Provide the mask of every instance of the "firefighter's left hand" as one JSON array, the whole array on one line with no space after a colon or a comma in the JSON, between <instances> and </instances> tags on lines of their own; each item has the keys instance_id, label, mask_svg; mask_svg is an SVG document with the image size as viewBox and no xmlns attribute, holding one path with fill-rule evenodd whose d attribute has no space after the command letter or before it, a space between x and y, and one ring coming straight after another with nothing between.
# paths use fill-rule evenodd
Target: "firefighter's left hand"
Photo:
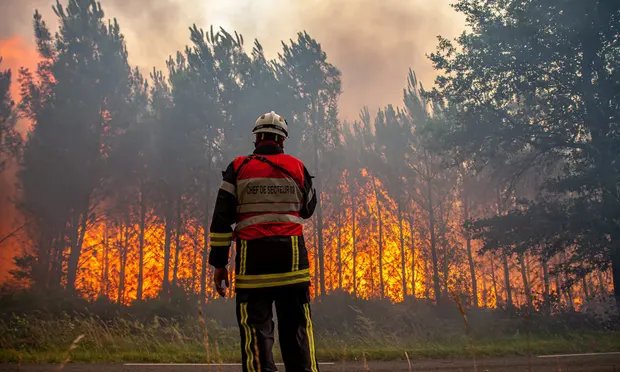
<instances>
[{"instance_id":1,"label":"firefighter's left hand","mask_svg":"<svg viewBox=\"0 0 620 372\"><path fill-rule=\"evenodd\" d=\"M229 286L228 271L226 268L215 268L214 275L214 280L216 289L218 293L221 297L225 297L226 295L226 290ZM222 287L222 281L224 281L226 287Z\"/></svg>"}]
</instances>

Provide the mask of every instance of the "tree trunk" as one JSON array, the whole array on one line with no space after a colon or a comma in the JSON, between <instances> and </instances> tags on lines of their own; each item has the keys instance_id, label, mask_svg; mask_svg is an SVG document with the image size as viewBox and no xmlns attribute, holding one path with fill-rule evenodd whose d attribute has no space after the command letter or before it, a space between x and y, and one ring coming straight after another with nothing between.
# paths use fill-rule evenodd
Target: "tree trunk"
<instances>
[{"instance_id":1,"label":"tree trunk","mask_svg":"<svg viewBox=\"0 0 620 372\"><path fill-rule=\"evenodd\" d=\"M180 194L177 203L176 223L175 242L175 247L174 260L173 273L172 286L176 289L178 282L178 272L180 263L179 262L179 257L181 249L181 240L180 238L182 234L182 207L182 197Z\"/></svg>"},{"instance_id":2,"label":"tree trunk","mask_svg":"<svg viewBox=\"0 0 620 372\"><path fill-rule=\"evenodd\" d=\"M430 260L429 262L428 257L427 256L424 262L425 268L425 273L424 271L425 277L425 297L426 299L430 299L430 287L429 282L430 284L431 280L429 280L429 275L432 279L431 269L429 265L430 265Z\"/></svg>"},{"instance_id":3,"label":"tree trunk","mask_svg":"<svg viewBox=\"0 0 620 372\"><path fill-rule=\"evenodd\" d=\"M165 226L164 253L163 273L162 286L162 292L164 296L169 295L170 289L170 268L171 244L173 229L173 218L174 220L172 209L171 200L169 199L166 203Z\"/></svg>"},{"instance_id":4,"label":"tree trunk","mask_svg":"<svg viewBox=\"0 0 620 372\"><path fill-rule=\"evenodd\" d=\"M119 273L119 286L118 291L117 302L120 306L122 304L125 290L125 275L127 259L128 241L128 220L126 224L121 222L120 230L121 234L119 245L120 246L119 255L119 262L120 266Z\"/></svg>"},{"instance_id":5,"label":"tree trunk","mask_svg":"<svg viewBox=\"0 0 620 372\"><path fill-rule=\"evenodd\" d=\"M202 259L201 265L200 284L200 294L201 302L205 303L206 299L207 279L207 270L209 251L209 238L210 222L209 218L210 214L209 202L210 194L210 188L211 187L207 186L207 191L205 199L206 200L205 205L203 223L203 236Z\"/></svg>"},{"instance_id":6,"label":"tree trunk","mask_svg":"<svg viewBox=\"0 0 620 372\"><path fill-rule=\"evenodd\" d=\"M338 230L337 235L337 260L336 265L337 263L338 281L338 289L342 290L343 279L342 256L342 240L341 236L342 228L342 199L340 205L338 206L337 225Z\"/></svg>"},{"instance_id":7,"label":"tree trunk","mask_svg":"<svg viewBox=\"0 0 620 372\"><path fill-rule=\"evenodd\" d=\"M315 265L318 263L319 275L319 284L320 292L317 297L325 294L325 281L323 249L323 231L322 200L321 202L322 189L319 181L315 186L315 190L317 201L316 207L317 223L317 243L316 241L318 259ZM318 154L319 146L319 114L322 114L322 108L317 103L317 96L315 96L313 104L313 113L315 117L313 124L314 159L315 167L315 171L319 174L319 152Z\"/></svg>"},{"instance_id":8,"label":"tree trunk","mask_svg":"<svg viewBox=\"0 0 620 372\"><path fill-rule=\"evenodd\" d=\"M495 266L494 257L492 256L490 257L491 265L491 272L492 286L494 294L496 306L498 306L501 301L499 297L498 296L497 282L495 270Z\"/></svg>"},{"instance_id":9,"label":"tree trunk","mask_svg":"<svg viewBox=\"0 0 620 372\"><path fill-rule=\"evenodd\" d=\"M590 299L590 294L588 286L587 276L585 274L582 278L582 283L584 294L584 302L588 302Z\"/></svg>"},{"instance_id":10,"label":"tree trunk","mask_svg":"<svg viewBox=\"0 0 620 372\"><path fill-rule=\"evenodd\" d=\"M530 284L528 278L528 271L526 267L526 262L527 258L524 253L519 253L518 258L519 256L520 268L521 274L524 287L524 290L526 298L526 303L528 307L528 311L531 313L533 309L532 296L530 288Z\"/></svg>"},{"instance_id":11,"label":"tree trunk","mask_svg":"<svg viewBox=\"0 0 620 372\"><path fill-rule=\"evenodd\" d=\"M484 270L481 274L482 284L482 303L481 307L486 308L488 305L488 293L486 276Z\"/></svg>"},{"instance_id":12,"label":"tree trunk","mask_svg":"<svg viewBox=\"0 0 620 372\"><path fill-rule=\"evenodd\" d=\"M597 276L599 284L599 290L601 294L602 297L604 298L608 296L608 292L606 288L604 278L603 279L603 274L601 270L598 270L597 272Z\"/></svg>"},{"instance_id":13,"label":"tree trunk","mask_svg":"<svg viewBox=\"0 0 620 372\"><path fill-rule=\"evenodd\" d=\"M620 309L620 248L615 246L615 249L612 249L611 258L612 266L613 290L614 296L618 309ZM607 292L605 288L603 292Z\"/></svg>"},{"instance_id":14,"label":"tree trunk","mask_svg":"<svg viewBox=\"0 0 620 372\"><path fill-rule=\"evenodd\" d=\"M143 299L144 268L144 249L145 235L146 213L146 204L144 196L144 180L141 180L140 200L139 201L140 205L139 240L139 254L138 269L137 292L137 300L140 301Z\"/></svg>"},{"instance_id":15,"label":"tree trunk","mask_svg":"<svg viewBox=\"0 0 620 372\"><path fill-rule=\"evenodd\" d=\"M76 215L73 219L74 222L70 232L70 240L71 244L67 268L67 289L70 294L75 294L77 275L79 260L81 253L83 235L85 232L88 215L88 202L82 209L83 212ZM74 223L79 220L79 225Z\"/></svg>"},{"instance_id":16,"label":"tree trunk","mask_svg":"<svg viewBox=\"0 0 620 372\"><path fill-rule=\"evenodd\" d=\"M504 252L502 252L502 258L504 273L504 277L506 297L506 305L509 309L513 307L512 291L511 290L510 276L508 260L507 254Z\"/></svg>"},{"instance_id":17,"label":"tree trunk","mask_svg":"<svg viewBox=\"0 0 620 372\"><path fill-rule=\"evenodd\" d=\"M442 265L443 269L442 275L443 279L443 289L444 297L448 297L449 273L449 269L450 251L448 241L446 237L446 226L448 217L444 212L444 203L439 203L439 218L440 222L439 235L439 239L440 245L442 249L443 255Z\"/></svg>"},{"instance_id":18,"label":"tree trunk","mask_svg":"<svg viewBox=\"0 0 620 372\"><path fill-rule=\"evenodd\" d=\"M401 251L401 265L402 279L403 299L405 300L407 296L406 263L406 259L404 243L403 222L403 211L402 204L399 200L398 205L399 228L399 232Z\"/></svg>"},{"instance_id":19,"label":"tree trunk","mask_svg":"<svg viewBox=\"0 0 620 372\"><path fill-rule=\"evenodd\" d=\"M108 229L108 222L107 217L104 221L104 233L103 256L102 273L101 296L107 296L108 292L109 274L109 252Z\"/></svg>"},{"instance_id":20,"label":"tree trunk","mask_svg":"<svg viewBox=\"0 0 620 372\"><path fill-rule=\"evenodd\" d=\"M357 261L356 238L356 205L355 194L351 192L352 206L352 265L353 265L352 269L353 291L354 297L357 297Z\"/></svg>"},{"instance_id":21,"label":"tree trunk","mask_svg":"<svg viewBox=\"0 0 620 372\"><path fill-rule=\"evenodd\" d=\"M375 195L376 204L378 217L378 245L379 253L378 257L379 265L380 293L380 297L382 300L385 296L385 292L383 270L383 254L384 250L383 243L383 229L382 210L379 195L378 189L376 184L376 180L374 176L372 176L373 188Z\"/></svg>"},{"instance_id":22,"label":"tree trunk","mask_svg":"<svg viewBox=\"0 0 620 372\"><path fill-rule=\"evenodd\" d=\"M410 228L411 244L411 261L412 283L412 291L411 289L412 298L416 299L416 258L415 243L415 239L414 222L413 213L411 213L409 217Z\"/></svg>"},{"instance_id":23,"label":"tree trunk","mask_svg":"<svg viewBox=\"0 0 620 372\"><path fill-rule=\"evenodd\" d=\"M574 306L573 296L572 289L570 278L567 272L564 269L565 283L565 292L569 309L573 310ZM563 265L568 265L568 260L567 262L566 254L562 251L561 257Z\"/></svg>"},{"instance_id":24,"label":"tree trunk","mask_svg":"<svg viewBox=\"0 0 620 372\"><path fill-rule=\"evenodd\" d=\"M543 291L544 308L548 315L551 309L550 304L550 285L548 267L548 260L543 256L541 259L541 264L543 272L543 283L544 287Z\"/></svg>"},{"instance_id":25,"label":"tree trunk","mask_svg":"<svg viewBox=\"0 0 620 372\"><path fill-rule=\"evenodd\" d=\"M318 214L315 216L314 233L313 261L314 267L314 284L313 286L315 299L320 296L320 288L319 284L320 278L319 270L318 253L318 243L317 245L319 232L318 223Z\"/></svg>"},{"instance_id":26,"label":"tree trunk","mask_svg":"<svg viewBox=\"0 0 620 372\"><path fill-rule=\"evenodd\" d=\"M431 242L432 267L433 271L433 284L435 300L438 305L441 296L440 291L439 273L438 264L438 260L436 246L435 225L435 221L432 190L432 183L429 178L427 181L427 195L428 199L429 219L429 226Z\"/></svg>"},{"instance_id":27,"label":"tree trunk","mask_svg":"<svg viewBox=\"0 0 620 372\"><path fill-rule=\"evenodd\" d=\"M479 306L478 299L477 278L476 280L475 264L472 250L471 239L471 232L469 224L469 199L465 192L463 193L464 215L465 226L464 233L465 233L466 245L469 263L470 276L472 285L472 296L474 308Z\"/></svg>"}]
</instances>

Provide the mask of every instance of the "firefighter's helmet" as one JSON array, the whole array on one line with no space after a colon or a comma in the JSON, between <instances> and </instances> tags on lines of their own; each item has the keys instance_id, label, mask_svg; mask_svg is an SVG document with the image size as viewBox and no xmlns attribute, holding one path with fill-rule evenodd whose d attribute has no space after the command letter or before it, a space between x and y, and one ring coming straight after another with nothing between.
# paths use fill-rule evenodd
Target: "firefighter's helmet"
<instances>
[{"instance_id":1,"label":"firefighter's helmet","mask_svg":"<svg viewBox=\"0 0 620 372\"><path fill-rule=\"evenodd\" d=\"M288 138L287 126L287 122L284 118L273 111L262 115L256 120L254 128L252 132L253 134L266 133L271 133L283 136L285 139Z\"/></svg>"}]
</instances>

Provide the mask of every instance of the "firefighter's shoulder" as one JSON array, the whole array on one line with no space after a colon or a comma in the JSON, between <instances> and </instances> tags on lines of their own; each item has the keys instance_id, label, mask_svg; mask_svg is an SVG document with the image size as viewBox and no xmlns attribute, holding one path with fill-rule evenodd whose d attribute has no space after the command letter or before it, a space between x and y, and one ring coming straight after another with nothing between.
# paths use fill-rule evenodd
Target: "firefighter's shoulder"
<instances>
[{"instance_id":1,"label":"firefighter's shoulder","mask_svg":"<svg viewBox=\"0 0 620 372\"><path fill-rule=\"evenodd\" d=\"M292 155L288 154L281 154L282 158L286 161L294 164L298 164L302 166L303 168L304 164L303 161L299 159Z\"/></svg>"}]
</instances>

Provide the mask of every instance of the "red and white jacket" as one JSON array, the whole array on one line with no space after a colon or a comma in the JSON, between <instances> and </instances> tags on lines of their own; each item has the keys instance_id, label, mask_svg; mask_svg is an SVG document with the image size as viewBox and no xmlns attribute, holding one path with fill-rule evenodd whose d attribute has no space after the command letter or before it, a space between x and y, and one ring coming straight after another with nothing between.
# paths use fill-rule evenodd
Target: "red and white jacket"
<instances>
[{"instance_id":1,"label":"red and white jacket","mask_svg":"<svg viewBox=\"0 0 620 372\"><path fill-rule=\"evenodd\" d=\"M210 247L209 263L215 267L225 267L228 262L229 249L234 238L237 244L236 266L237 288L248 282L246 288L254 288L297 283L309 280L308 259L303 237L303 220L312 217L317 201L312 184L312 178L302 161L292 156L284 153L280 147L272 144L265 144L257 147L252 155L236 157L223 173L223 178L216 202L210 232ZM275 280L265 284L265 275Z\"/></svg>"}]
</instances>

